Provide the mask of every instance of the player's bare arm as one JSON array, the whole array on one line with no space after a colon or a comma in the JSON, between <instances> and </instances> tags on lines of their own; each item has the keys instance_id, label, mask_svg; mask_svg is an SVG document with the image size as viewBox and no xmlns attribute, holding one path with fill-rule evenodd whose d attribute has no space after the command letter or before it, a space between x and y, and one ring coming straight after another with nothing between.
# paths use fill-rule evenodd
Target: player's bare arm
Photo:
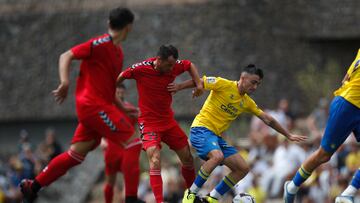
<instances>
[{"instance_id":1,"label":"player's bare arm","mask_svg":"<svg viewBox=\"0 0 360 203\"><path fill-rule=\"evenodd\" d=\"M342 85L343 84L347 81L349 80L349 76L350 75L346 74L343 79L342 81Z\"/></svg>"},{"instance_id":2,"label":"player's bare arm","mask_svg":"<svg viewBox=\"0 0 360 203\"><path fill-rule=\"evenodd\" d=\"M184 81L180 83L170 83L167 88L169 92L176 93L178 91L185 89L196 87L196 85L194 81L195 80L187 80L185 81ZM200 81L203 87L203 81L200 77Z\"/></svg>"},{"instance_id":3,"label":"player's bare arm","mask_svg":"<svg viewBox=\"0 0 360 203\"><path fill-rule=\"evenodd\" d=\"M69 75L71 62L74 58L74 55L70 49L62 54L61 55L59 61L59 71L60 83L57 89L53 90L52 93L54 95L56 103L61 104L66 98L68 93L69 83Z\"/></svg>"},{"instance_id":4,"label":"player's bare arm","mask_svg":"<svg viewBox=\"0 0 360 203\"><path fill-rule=\"evenodd\" d=\"M197 67L192 63L191 63L190 67L189 72L195 84L196 85L194 90L192 91L193 97L198 97L203 94L204 87L202 82L201 81L198 71Z\"/></svg>"},{"instance_id":5,"label":"player's bare arm","mask_svg":"<svg viewBox=\"0 0 360 203\"><path fill-rule=\"evenodd\" d=\"M270 115L265 112L262 112L258 117L266 124L275 130L283 135L288 139L291 141L298 142L299 142L303 141L307 139L307 137L302 135L297 135L290 133L279 124L279 122Z\"/></svg>"}]
</instances>

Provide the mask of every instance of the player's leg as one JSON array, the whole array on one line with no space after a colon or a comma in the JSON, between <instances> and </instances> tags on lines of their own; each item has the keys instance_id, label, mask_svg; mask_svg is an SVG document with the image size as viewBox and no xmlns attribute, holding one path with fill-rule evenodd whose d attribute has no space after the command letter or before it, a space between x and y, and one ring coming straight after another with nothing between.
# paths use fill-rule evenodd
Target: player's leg
<instances>
[{"instance_id":1,"label":"player's leg","mask_svg":"<svg viewBox=\"0 0 360 203\"><path fill-rule=\"evenodd\" d=\"M295 175L292 180L285 183L284 194L284 199L286 203L294 202L295 196L301 184L307 180L307 179L315 169L323 163L329 161L332 155L338 148L346 139L350 133L356 126L355 117L354 113L358 113L360 111L356 111L356 107L351 104L341 97L335 97L332 102L330 108L330 112L329 117L325 131L319 149L310 155L303 163Z\"/></svg>"},{"instance_id":2,"label":"player's leg","mask_svg":"<svg viewBox=\"0 0 360 203\"><path fill-rule=\"evenodd\" d=\"M37 175L34 181L30 180L23 180L20 186L24 197L24 201L31 202L36 198L36 194L41 188L49 185L60 177L64 175L69 169L79 164L84 160L87 153L96 147L100 142L100 137L94 132L86 128L80 123L77 128L69 150L59 155L50 161L48 165Z\"/></svg>"},{"instance_id":3,"label":"player's leg","mask_svg":"<svg viewBox=\"0 0 360 203\"><path fill-rule=\"evenodd\" d=\"M105 105L92 109L92 114L91 119L85 119L81 122L88 127L93 129L100 134L105 136L106 138L119 145L124 146L128 140L135 132L134 128L127 118L125 114L118 109L113 105Z\"/></svg>"},{"instance_id":4,"label":"player's leg","mask_svg":"<svg viewBox=\"0 0 360 203\"><path fill-rule=\"evenodd\" d=\"M359 189L360 187L360 168L359 168L354 175L351 181L349 186L342 192L340 196L337 197L335 202L337 203L344 202L341 200L347 199L353 201L354 197ZM358 142L360 141L360 112L359 114L358 121L359 123L355 129L354 128L353 132Z\"/></svg>"},{"instance_id":5,"label":"player's leg","mask_svg":"<svg viewBox=\"0 0 360 203\"><path fill-rule=\"evenodd\" d=\"M161 135L157 132L151 130L153 129L147 129L147 128L144 124L142 131L142 136L143 148L146 152L148 158L149 164L150 185L152 189L157 203L159 203L163 202L163 184L161 174L161 161L160 157L161 143Z\"/></svg>"},{"instance_id":6,"label":"player's leg","mask_svg":"<svg viewBox=\"0 0 360 203\"><path fill-rule=\"evenodd\" d=\"M107 145L104 151L105 173L105 182L103 188L105 203L112 203L114 194L114 188L116 180L116 174L121 171L121 165L123 157L124 148L117 145L108 140L107 141Z\"/></svg>"},{"instance_id":7,"label":"player's leg","mask_svg":"<svg viewBox=\"0 0 360 203\"><path fill-rule=\"evenodd\" d=\"M219 199L226 193L234 187L236 183L244 177L246 176L246 175L249 171L249 167L245 160L244 160L235 148L227 144L226 141L219 137L218 138L218 142L221 148L224 155L224 159L223 163L231 170L231 172L223 178L223 179L210 193L209 197L210 201L214 202Z\"/></svg>"},{"instance_id":8,"label":"player's leg","mask_svg":"<svg viewBox=\"0 0 360 203\"><path fill-rule=\"evenodd\" d=\"M129 203L142 202L141 200L138 200L137 196L138 190L140 171L140 165L139 161L141 149L142 149L142 145L140 139L136 139L125 148L122 162L121 166L121 170L123 174L124 178L125 186L125 203Z\"/></svg>"},{"instance_id":9,"label":"player's leg","mask_svg":"<svg viewBox=\"0 0 360 203\"><path fill-rule=\"evenodd\" d=\"M195 194L200 190L203 185L207 180L211 173L217 166L223 162L224 156L218 143L218 136L206 128L202 127L193 127L190 131L190 139L192 146L196 149L198 156L206 162L203 164L198 172L194 182L189 189L184 192L183 202L194 202L195 198Z\"/></svg>"},{"instance_id":10,"label":"player's leg","mask_svg":"<svg viewBox=\"0 0 360 203\"><path fill-rule=\"evenodd\" d=\"M105 177L105 181L103 191L104 193L105 203L112 203L113 201L114 192L114 188L116 180L116 173L111 173L113 174L106 174Z\"/></svg>"},{"instance_id":11,"label":"player's leg","mask_svg":"<svg viewBox=\"0 0 360 203\"><path fill-rule=\"evenodd\" d=\"M193 158L191 154L190 149L188 142L188 138L185 133L180 127L177 123L176 125L163 133L161 140L168 145L170 149L174 150L175 152L178 156L181 162L181 172L186 184L186 188L190 188L190 187L194 181L195 177L195 170L194 165Z\"/></svg>"}]
</instances>

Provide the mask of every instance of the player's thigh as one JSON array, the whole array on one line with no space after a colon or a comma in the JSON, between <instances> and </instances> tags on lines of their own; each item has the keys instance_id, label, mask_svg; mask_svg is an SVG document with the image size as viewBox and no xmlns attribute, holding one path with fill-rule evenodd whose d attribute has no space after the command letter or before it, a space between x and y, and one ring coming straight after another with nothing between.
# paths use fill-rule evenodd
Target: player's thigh
<instances>
[{"instance_id":1,"label":"player's thigh","mask_svg":"<svg viewBox=\"0 0 360 203\"><path fill-rule=\"evenodd\" d=\"M89 146L91 151L92 150L94 149L100 144L101 140L101 135L92 129L85 126L81 123L79 123L76 129L73 137L71 143L72 146L77 144L76 143L94 142L95 143L91 144L93 146Z\"/></svg>"},{"instance_id":2,"label":"player's thigh","mask_svg":"<svg viewBox=\"0 0 360 203\"><path fill-rule=\"evenodd\" d=\"M326 152L330 153L334 153L344 142L353 130L356 129L359 124L357 120L359 115L359 109L341 97L335 97L332 102L330 108L329 118L325 130L324 135L321 142L321 146Z\"/></svg>"},{"instance_id":3,"label":"player's thigh","mask_svg":"<svg viewBox=\"0 0 360 203\"><path fill-rule=\"evenodd\" d=\"M169 147L171 149L175 151L182 149L188 146L188 138L185 133L180 127L177 123L176 125L175 125L171 128L163 132L161 132L161 138L162 142L166 143Z\"/></svg>"},{"instance_id":4,"label":"player's thigh","mask_svg":"<svg viewBox=\"0 0 360 203\"><path fill-rule=\"evenodd\" d=\"M118 144L121 144L127 140L132 136L135 131L134 128L128 120L125 114L119 110L113 105L103 105L93 109L90 115L80 121L89 128L90 128L114 142Z\"/></svg>"},{"instance_id":5,"label":"player's thigh","mask_svg":"<svg viewBox=\"0 0 360 203\"><path fill-rule=\"evenodd\" d=\"M204 127L194 127L190 129L190 140L191 144L196 151L198 156L202 159L204 160L208 160L208 155L211 151L216 150L222 151L220 146L218 142L218 136L211 131Z\"/></svg>"}]
</instances>

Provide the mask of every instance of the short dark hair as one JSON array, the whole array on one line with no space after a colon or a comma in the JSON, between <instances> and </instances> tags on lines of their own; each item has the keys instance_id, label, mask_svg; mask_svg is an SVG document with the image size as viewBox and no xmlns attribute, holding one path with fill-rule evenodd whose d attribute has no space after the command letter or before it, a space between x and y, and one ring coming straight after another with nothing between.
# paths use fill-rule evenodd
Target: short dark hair
<instances>
[{"instance_id":1,"label":"short dark hair","mask_svg":"<svg viewBox=\"0 0 360 203\"><path fill-rule=\"evenodd\" d=\"M250 64L248 65L244 68L243 69L241 72L241 73L246 72L246 73L258 75L261 78L259 79L263 79L264 75L262 69L258 68L253 64Z\"/></svg>"},{"instance_id":2,"label":"short dark hair","mask_svg":"<svg viewBox=\"0 0 360 203\"><path fill-rule=\"evenodd\" d=\"M113 9L110 11L109 18L109 22L110 28L116 30L120 30L122 29L129 24L133 23L134 19L134 14L127 8L122 7L118 7L118 8Z\"/></svg>"},{"instance_id":3,"label":"short dark hair","mask_svg":"<svg viewBox=\"0 0 360 203\"><path fill-rule=\"evenodd\" d=\"M161 45L157 54L157 56L158 56L162 59L166 59L171 56L172 56L176 59L178 59L178 57L179 57L177 48L172 45L168 44L169 45Z\"/></svg>"},{"instance_id":4,"label":"short dark hair","mask_svg":"<svg viewBox=\"0 0 360 203\"><path fill-rule=\"evenodd\" d=\"M119 83L116 85L116 89L117 88L125 89L126 91L126 87L123 83Z\"/></svg>"}]
</instances>

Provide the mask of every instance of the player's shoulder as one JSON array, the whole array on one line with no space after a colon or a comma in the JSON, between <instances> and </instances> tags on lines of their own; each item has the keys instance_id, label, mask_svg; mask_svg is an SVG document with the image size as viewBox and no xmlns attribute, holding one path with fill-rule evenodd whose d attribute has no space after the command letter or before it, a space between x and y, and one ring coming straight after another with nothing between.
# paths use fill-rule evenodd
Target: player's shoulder
<instances>
[{"instance_id":1,"label":"player's shoulder","mask_svg":"<svg viewBox=\"0 0 360 203\"><path fill-rule=\"evenodd\" d=\"M110 35L109 34L105 34L100 36L95 37L90 40L92 44L93 47L95 47L108 44L111 43L112 43L112 39Z\"/></svg>"},{"instance_id":2,"label":"player's shoulder","mask_svg":"<svg viewBox=\"0 0 360 203\"><path fill-rule=\"evenodd\" d=\"M134 68L139 69L144 68L153 67L155 58L151 58L144 60L140 62L135 63L130 66L131 69L136 69Z\"/></svg>"}]
</instances>

